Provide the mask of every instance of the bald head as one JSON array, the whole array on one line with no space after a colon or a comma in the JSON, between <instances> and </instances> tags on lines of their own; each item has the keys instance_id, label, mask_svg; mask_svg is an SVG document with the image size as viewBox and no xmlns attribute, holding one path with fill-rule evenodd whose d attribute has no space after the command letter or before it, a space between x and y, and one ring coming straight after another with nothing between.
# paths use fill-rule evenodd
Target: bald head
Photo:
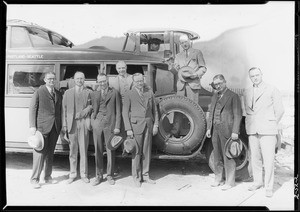
<instances>
[{"instance_id":1,"label":"bald head","mask_svg":"<svg viewBox=\"0 0 300 212\"><path fill-rule=\"evenodd\" d=\"M118 61L118 63L116 65L116 69L119 75L125 77L125 76L127 72L127 66L125 62L123 61Z\"/></svg>"},{"instance_id":2,"label":"bald head","mask_svg":"<svg viewBox=\"0 0 300 212\"><path fill-rule=\"evenodd\" d=\"M191 42L186 34L182 34L184 35L181 35L179 39L181 47L185 50L188 50L191 46Z\"/></svg>"}]
</instances>

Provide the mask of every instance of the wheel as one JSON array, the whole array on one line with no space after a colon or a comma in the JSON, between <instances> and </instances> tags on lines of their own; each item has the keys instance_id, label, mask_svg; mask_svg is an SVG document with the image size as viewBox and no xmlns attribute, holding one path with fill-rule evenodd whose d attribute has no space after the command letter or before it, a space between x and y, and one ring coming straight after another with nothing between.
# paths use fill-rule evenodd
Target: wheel
<instances>
[{"instance_id":1,"label":"wheel","mask_svg":"<svg viewBox=\"0 0 300 212\"><path fill-rule=\"evenodd\" d=\"M248 169L249 161L249 151L247 143L247 139L246 139L242 137L240 138L242 141L243 145L243 149L239 157L234 159L236 162L236 179L245 179L249 178L249 173ZM214 158L212 153L213 149L212 143L210 139L209 139L205 145L205 153L206 159L211 170L214 172Z\"/></svg>"},{"instance_id":2,"label":"wheel","mask_svg":"<svg viewBox=\"0 0 300 212\"><path fill-rule=\"evenodd\" d=\"M168 154L179 155L188 155L192 153L201 143L205 135L206 125L205 114L200 106L187 97L174 95L163 98L159 103L159 111L160 115L159 124L159 130L158 134L154 138L154 143L158 149L163 152ZM176 119L181 121L177 122L180 126L175 134L172 133L172 130Z\"/></svg>"}]
</instances>

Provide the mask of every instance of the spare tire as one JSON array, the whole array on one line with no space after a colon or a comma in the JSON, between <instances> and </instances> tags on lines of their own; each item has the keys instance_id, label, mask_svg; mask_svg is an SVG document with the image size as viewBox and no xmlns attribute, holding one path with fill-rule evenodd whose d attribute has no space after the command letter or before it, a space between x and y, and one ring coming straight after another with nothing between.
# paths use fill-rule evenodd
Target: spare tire
<instances>
[{"instance_id":1,"label":"spare tire","mask_svg":"<svg viewBox=\"0 0 300 212\"><path fill-rule=\"evenodd\" d=\"M196 148L200 146L204 138L206 130L206 123L205 114L200 106L190 99L186 97L182 96L172 95L163 98L159 103L159 129L158 133L154 138L154 145L156 145L157 149L163 152L168 154L179 155L188 155L192 153ZM174 122L174 117L179 114L182 117L181 128L178 136L176 137L171 133L172 127L172 116Z\"/></svg>"}]
</instances>

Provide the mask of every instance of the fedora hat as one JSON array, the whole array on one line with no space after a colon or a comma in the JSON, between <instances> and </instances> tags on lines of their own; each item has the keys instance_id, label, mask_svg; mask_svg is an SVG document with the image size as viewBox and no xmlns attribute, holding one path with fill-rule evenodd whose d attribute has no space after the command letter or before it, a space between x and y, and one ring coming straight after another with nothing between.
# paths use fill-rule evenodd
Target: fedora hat
<instances>
[{"instance_id":1,"label":"fedora hat","mask_svg":"<svg viewBox=\"0 0 300 212\"><path fill-rule=\"evenodd\" d=\"M111 150L115 150L122 144L123 140L124 139L120 136L112 134L110 137L108 142L107 143L107 148Z\"/></svg>"},{"instance_id":2,"label":"fedora hat","mask_svg":"<svg viewBox=\"0 0 300 212\"><path fill-rule=\"evenodd\" d=\"M36 135L33 135L29 136L28 141L29 146L33 148L38 151L41 151L44 147L44 140L43 136L40 131L37 130L35 134Z\"/></svg>"},{"instance_id":3,"label":"fedora hat","mask_svg":"<svg viewBox=\"0 0 300 212\"><path fill-rule=\"evenodd\" d=\"M229 158L237 158L241 153L243 149L243 143L240 139L234 140L231 139L233 138L229 138L226 142L224 147L225 151L225 155Z\"/></svg>"},{"instance_id":4,"label":"fedora hat","mask_svg":"<svg viewBox=\"0 0 300 212\"><path fill-rule=\"evenodd\" d=\"M180 68L178 72L178 77L181 81L186 82L191 82L195 79L190 78L193 73L194 75L195 71L195 70L189 66L184 66Z\"/></svg>"},{"instance_id":5,"label":"fedora hat","mask_svg":"<svg viewBox=\"0 0 300 212\"><path fill-rule=\"evenodd\" d=\"M138 148L137 143L135 139L136 138L127 138L124 142L124 148L127 153L133 153L135 151L137 155L138 152Z\"/></svg>"}]
</instances>

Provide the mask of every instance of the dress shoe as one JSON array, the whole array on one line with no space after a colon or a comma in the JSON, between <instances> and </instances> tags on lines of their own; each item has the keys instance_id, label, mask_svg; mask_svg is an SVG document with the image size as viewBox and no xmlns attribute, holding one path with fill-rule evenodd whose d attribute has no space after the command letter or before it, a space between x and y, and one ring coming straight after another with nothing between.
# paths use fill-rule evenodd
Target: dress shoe
<instances>
[{"instance_id":1,"label":"dress shoe","mask_svg":"<svg viewBox=\"0 0 300 212\"><path fill-rule=\"evenodd\" d=\"M115 180L110 176L109 177L108 175L107 180L110 185L114 185L115 184Z\"/></svg>"},{"instance_id":2,"label":"dress shoe","mask_svg":"<svg viewBox=\"0 0 300 212\"><path fill-rule=\"evenodd\" d=\"M89 183L91 181L86 177L82 177L81 180L86 183Z\"/></svg>"},{"instance_id":3,"label":"dress shoe","mask_svg":"<svg viewBox=\"0 0 300 212\"><path fill-rule=\"evenodd\" d=\"M75 180L75 178L69 178L67 182L67 184L70 184L74 182Z\"/></svg>"},{"instance_id":4,"label":"dress shoe","mask_svg":"<svg viewBox=\"0 0 300 212\"><path fill-rule=\"evenodd\" d=\"M224 185L221 189L224 191L231 189L233 186L229 185Z\"/></svg>"},{"instance_id":5,"label":"dress shoe","mask_svg":"<svg viewBox=\"0 0 300 212\"><path fill-rule=\"evenodd\" d=\"M57 184L58 182L58 181L51 178L47 178L49 179L45 179L45 183L48 184Z\"/></svg>"},{"instance_id":6,"label":"dress shoe","mask_svg":"<svg viewBox=\"0 0 300 212\"><path fill-rule=\"evenodd\" d=\"M156 184L156 181L153 180L149 178L143 180L145 181L143 182L151 184Z\"/></svg>"},{"instance_id":7,"label":"dress shoe","mask_svg":"<svg viewBox=\"0 0 300 212\"><path fill-rule=\"evenodd\" d=\"M139 181L134 180L135 186L137 187L141 187L141 182Z\"/></svg>"},{"instance_id":8,"label":"dress shoe","mask_svg":"<svg viewBox=\"0 0 300 212\"><path fill-rule=\"evenodd\" d=\"M32 182L32 186L34 189L38 189L42 187L41 186L38 182L34 182L33 184Z\"/></svg>"},{"instance_id":9,"label":"dress shoe","mask_svg":"<svg viewBox=\"0 0 300 212\"><path fill-rule=\"evenodd\" d=\"M211 184L211 187L216 187L221 186L225 184L225 182L221 181L223 182L213 182L215 183Z\"/></svg>"},{"instance_id":10,"label":"dress shoe","mask_svg":"<svg viewBox=\"0 0 300 212\"><path fill-rule=\"evenodd\" d=\"M266 190L266 192L265 196L270 198L271 197L273 196L273 191L271 190Z\"/></svg>"},{"instance_id":11,"label":"dress shoe","mask_svg":"<svg viewBox=\"0 0 300 212\"><path fill-rule=\"evenodd\" d=\"M95 186L101 183L103 179L102 177L96 177L93 183L92 182L92 186Z\"/></svg>"},{"instance_id":12,"label":"dress shoe","mask_svg":"<svg viewBox=\"0 0 300 212\"><path fill-rule=\"evenodd\" d=\"M250 191L254 191L262 187L262 185L253 185L249 187L248 190Z\"/></svg>"}]
</instances>

